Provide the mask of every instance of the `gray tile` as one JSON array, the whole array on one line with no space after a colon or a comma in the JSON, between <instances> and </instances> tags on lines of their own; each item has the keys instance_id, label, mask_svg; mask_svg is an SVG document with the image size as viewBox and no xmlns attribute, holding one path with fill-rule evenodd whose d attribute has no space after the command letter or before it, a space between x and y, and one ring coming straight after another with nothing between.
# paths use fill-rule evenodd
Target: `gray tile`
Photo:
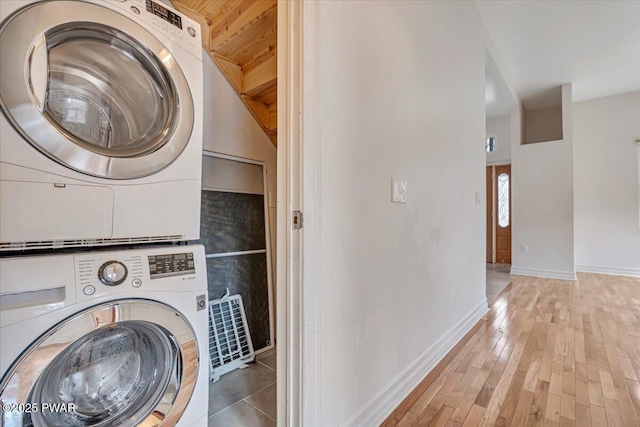
<instances>
[{"instance_id":1,"label":"gray tile","mask_svg":"<svg viewBox=\"0 0 640 427\"><path fill-rule=\"evenodd\" d=\"M244 401L241 401L221 412L210 417L208 421L208 427L276 427L276 422L253 407Z\"/></svg>"},{"instance_id":2,"label":"gray tile","mask_svg":"<svg viewBox=\"0 0 640 427\"><path fill-rule=\"evenodd\" d=\"M276 384L273 384L258 392L253 394L244 400L253 406L270 417L276 420L277 414L277 407L276 403L277 395L277 388Z\"/></svg>"},{"instance_id":3,"label":"gray tile","mask_svg":"<svg viewBox=\"0 0 640 427\"><path fill-rule=\"evenodd\" d=\"M255 363L244 369L238 369L222 376L218 382L210 383L209 402L209 414L214 414L240 401L246 397L276 382L276 375L275 371L259 363Z\"/></svg>"},{"instance_id":4,"label":"gray tile","mask_svg":"<svg viewBox=\"0 0 640 427\"><path fill-rule=\"evenodd\" d=\"M276 370L276 350L274 350L267 352L263 353L258 356L257 355L257 360L275 370Z\"/></svg>"}]
</instances>

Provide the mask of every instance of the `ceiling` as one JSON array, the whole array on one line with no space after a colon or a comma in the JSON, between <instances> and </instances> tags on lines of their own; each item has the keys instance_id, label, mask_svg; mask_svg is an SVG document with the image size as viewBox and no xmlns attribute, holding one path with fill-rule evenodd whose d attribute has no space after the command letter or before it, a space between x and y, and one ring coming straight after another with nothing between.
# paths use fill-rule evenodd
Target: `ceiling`
<instances>
[{"instance_id":1,"label":"ceiling","mask_svg":"<svg viewBox=\"0 0 640 427\"><path fill-rule=\"evenodd\" d=\"M490 55L486 52L485 57L485 90L486 118L493 118L509 114L515 102L505 81L497 66Z\"/></svg>"},{"instance_id":2,"label":"ceiling","mask_svg":"<svg viewBox=\"0 0 640 427\"><path fill-rule=\"evenodd\" d=\"M476 3L491 35L508 68L524 107L531 110L557 104L557 86L566 83L573 83L573 101L579 101L622 93L640 89L640 1L491 1L481 0Z\"/></svg>"}]
</instances>

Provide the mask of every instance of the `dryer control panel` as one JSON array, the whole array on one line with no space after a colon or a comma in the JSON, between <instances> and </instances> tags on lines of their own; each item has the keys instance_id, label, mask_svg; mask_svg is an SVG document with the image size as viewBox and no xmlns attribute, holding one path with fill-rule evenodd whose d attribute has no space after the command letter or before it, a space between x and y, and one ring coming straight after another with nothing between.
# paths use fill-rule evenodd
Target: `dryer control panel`
<instances>
[{"instance_id":1,"label":"dryer control panel","mask_svg":"<svg viewBox=\"0 0 640 427\"><path fill-rule=\"evenodd\" d=\"M122 10L124 14L134 21L140 21L153 29L158 31L185 49L198 58L202 59L202 50L201 29L199 24L185 15L180 13L166 4L159 0L130 0L108 1L102 0L102 3L107 3L108 5Z\"/></svg>"}]
</instances>

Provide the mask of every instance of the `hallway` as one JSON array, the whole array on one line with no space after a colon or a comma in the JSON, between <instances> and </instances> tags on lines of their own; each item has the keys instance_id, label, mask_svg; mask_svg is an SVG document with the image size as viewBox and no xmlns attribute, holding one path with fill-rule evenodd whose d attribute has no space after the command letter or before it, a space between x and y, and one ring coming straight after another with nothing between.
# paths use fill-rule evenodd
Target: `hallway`
<instances>
[{"instance_id":1,"label":"hallway","mask_svg":"<svg viewBox=\"0 0 640 427\"><path fill-rule=\"evenodd\" d=\"M487 300L489 305L493 304L501 293L503 292L516 276L510 275L510 264L493 264L487 263L486 266L487 269L486 274L486 292Z\"/></svg>"},{"instance_id":2,"label":"hallway","mask_svg":"<svg viewBox=\"0 0 640 427\"><path fill-rule=\"evenodd\" d=\"M640 278L579 273L577 282L517 276L510 289L497 299L488 313L420 384L383 424L384 427L401 426L510 426L639 426L640 422L640 304L637 291L640 286Z\"/></svg>"}]
</instances>

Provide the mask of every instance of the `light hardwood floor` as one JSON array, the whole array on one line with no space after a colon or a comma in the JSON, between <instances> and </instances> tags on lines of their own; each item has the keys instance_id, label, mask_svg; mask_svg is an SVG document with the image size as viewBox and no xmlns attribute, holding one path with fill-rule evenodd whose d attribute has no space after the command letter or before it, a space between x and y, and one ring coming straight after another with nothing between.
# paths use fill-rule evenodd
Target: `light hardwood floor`
<instances>
[{"instance_id":1,"label":"light hardwood floor","mask_svg":"<svg viewBox=\"0 0 640 427\"><path fill-rule=\"evenodd\" d=\"M640 427L640 278L579 273L576 282L518 276L511 285L492 305L488 313L420 384L383 424L384 427L427 426L615 426Z\"/></svg>"}]
</instances>

